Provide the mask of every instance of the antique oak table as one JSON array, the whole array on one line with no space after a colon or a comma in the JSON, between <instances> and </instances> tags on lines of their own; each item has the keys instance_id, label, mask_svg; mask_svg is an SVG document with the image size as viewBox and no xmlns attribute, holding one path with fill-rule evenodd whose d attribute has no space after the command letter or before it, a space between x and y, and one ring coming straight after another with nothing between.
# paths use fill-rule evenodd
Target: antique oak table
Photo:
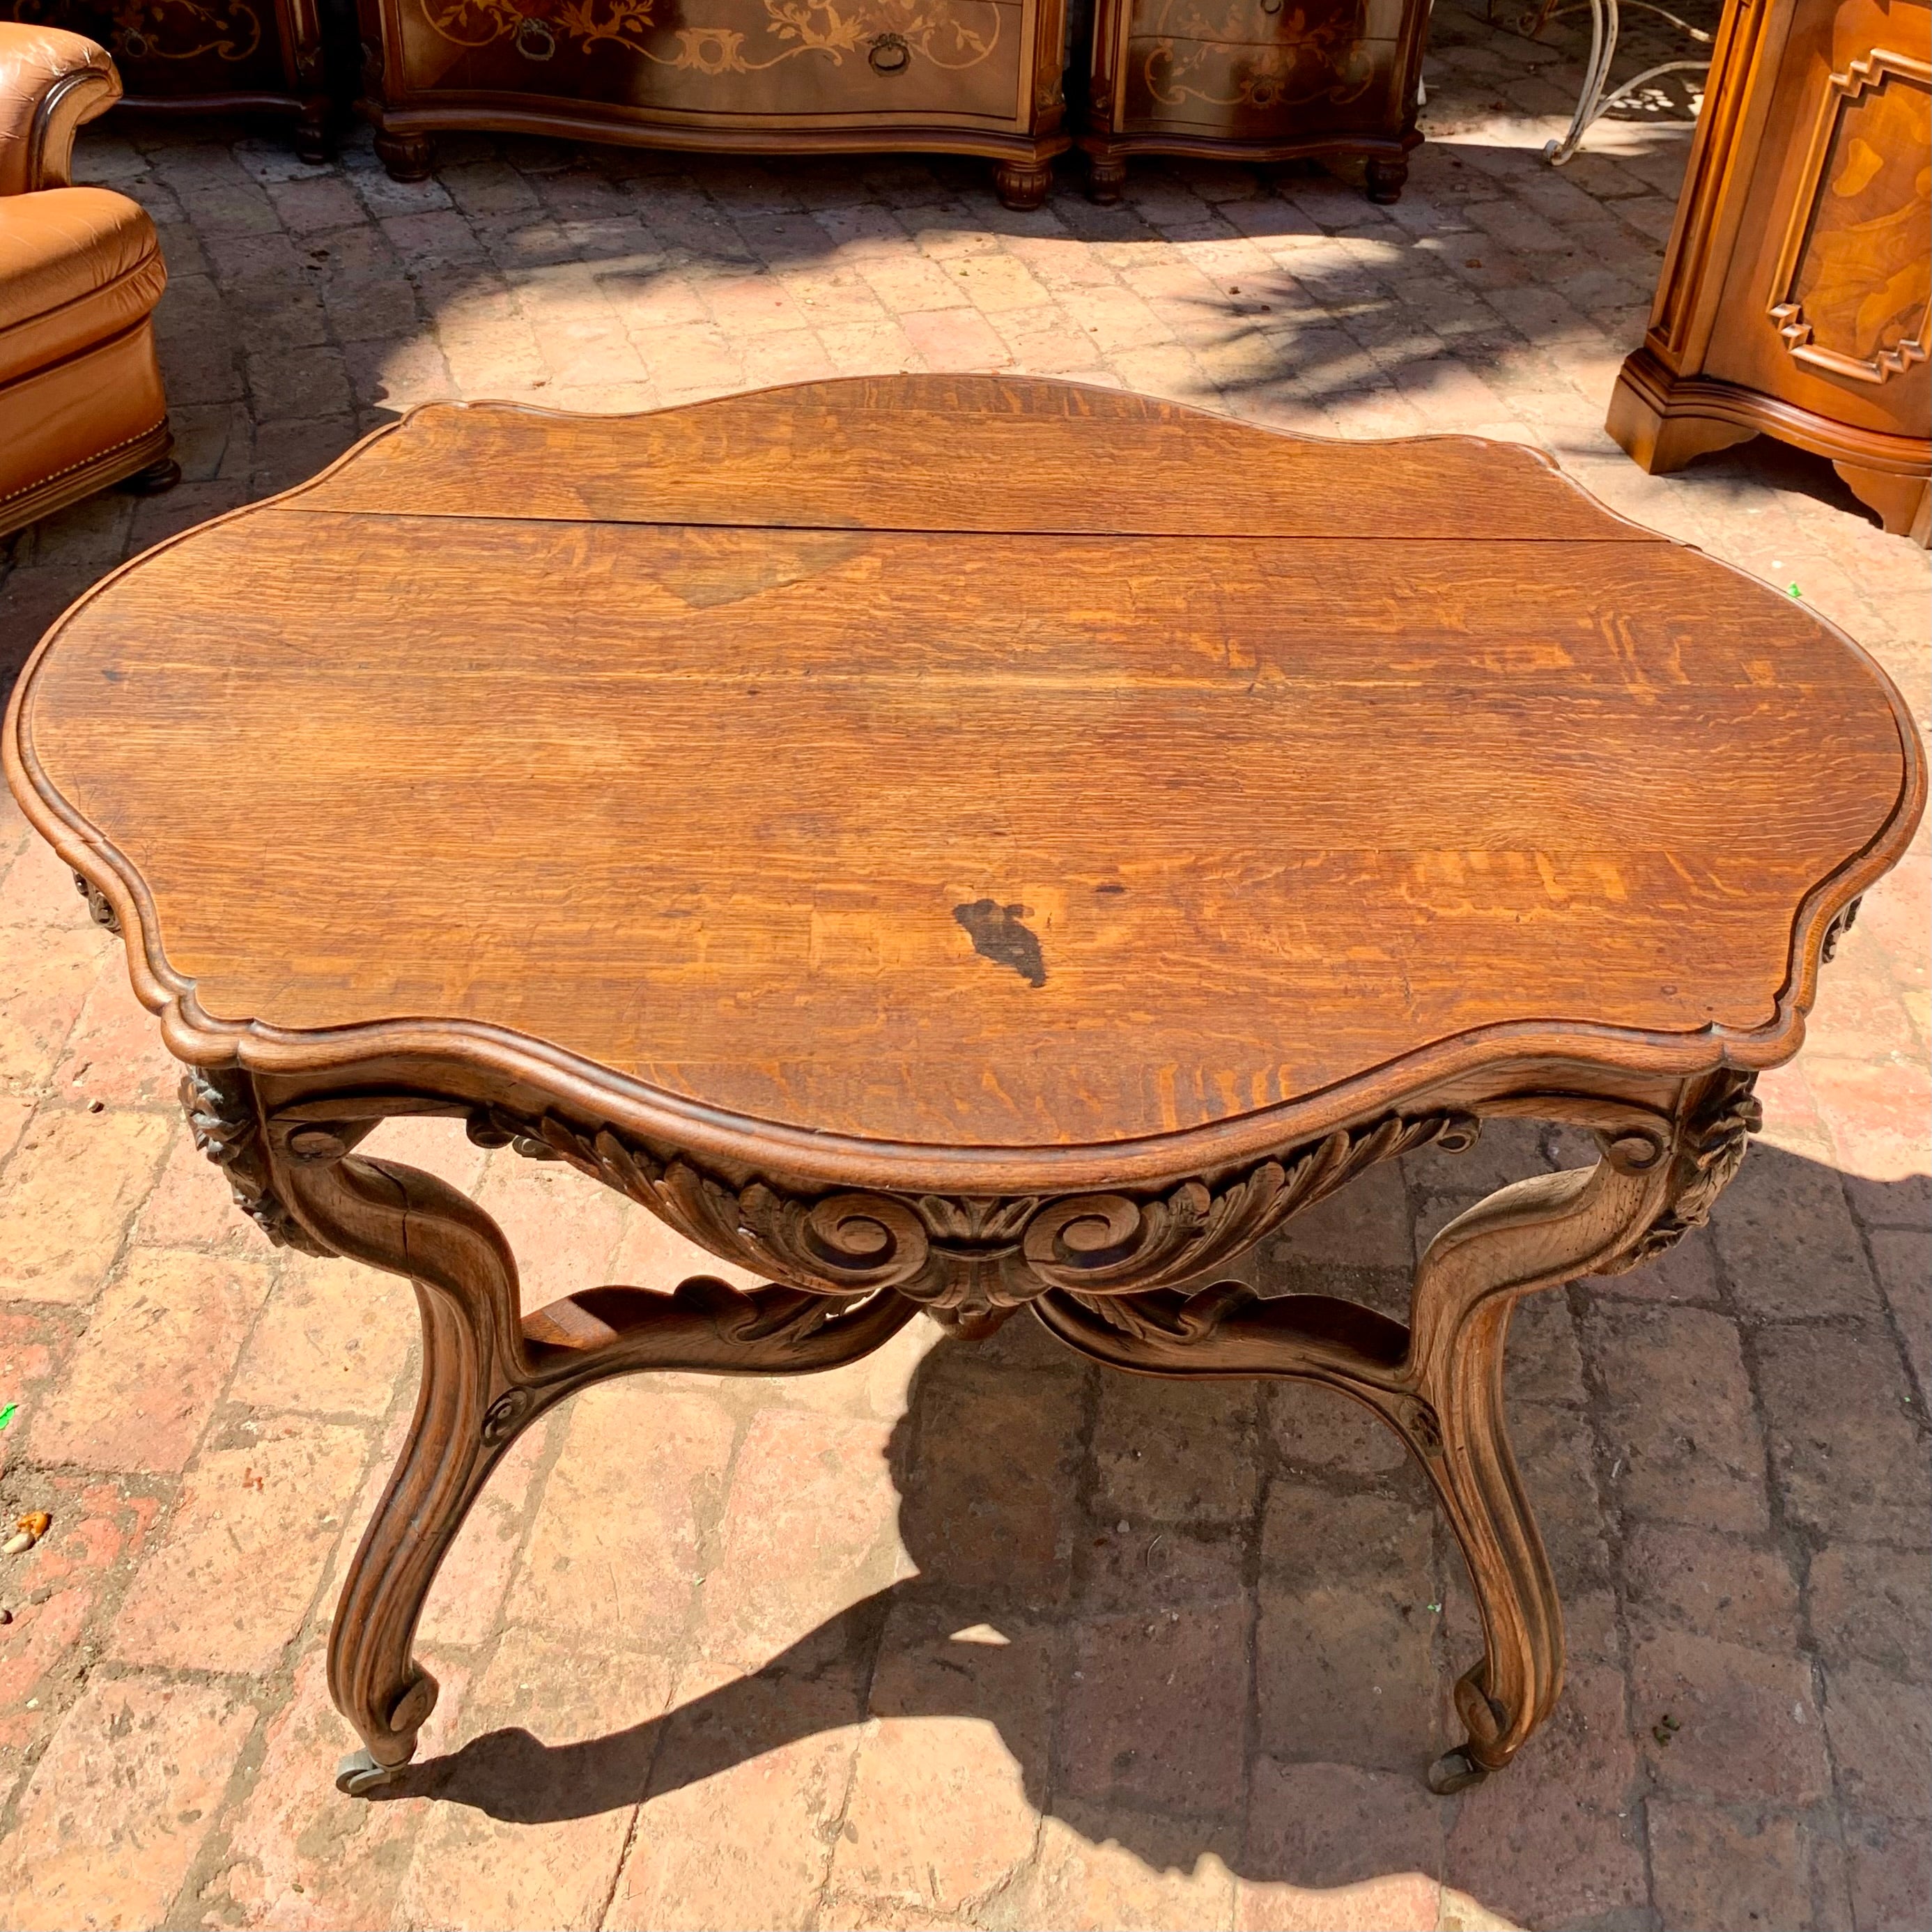
<instances>
[{"instance_id":1,"label":"antique oak table","mask_svg":"<svg viewBox=\"0 0 1932 1932\"><path fill-rule=\"evenodd\" d=\"M1922 758L1899 696L1859 649L1788 597L1611 515L1531 451L1455 437L1361 445L1298 440L1123 393L1015 379L914 376L818 383L623 418L437 404L373 436L315 482L170 541L106 580L60 620L22 678L7 734L9 780L128 953L134 986L181 1059L196 1137L272 1240L407 1276L424 1324L423 1382L411 1436L347 1580L330 1641L332 1693L364 1742L338 1781L363 1791L410 1760L436 1684L411 1658L418 1610L468 1505L519 1431L592 1380L642 1369L794 1373L852 1361L923 1310L969 1338L1024 1308L1072 1348L1160 1375L1311 1378L1370 1407L1413 1451L1461 1541L1480 1602L1486 1650L1457 1687L1467 1737L1431 1774L1448 1790L1503 1767L1552 1707L1562 1668L1558 1603L1507 1439L1499 1390L1510 1308L1523 1292L1636 1265L1702 1221L1757 1120L1753 1076L1797 1051L1820 963L1861 891L1900 855L1923 804ZM1597 1164L1508 1186L1437 1234L1419 1263L1408 1324L1328 1296L1262 1298L1225 1276L1238 1256L1370 1165L1426 1145L1465 1145L1496 1116L1570 1123L1595 1133ZM473 1202L422 1172L353 1151L382 1118L457 1115L477 1142L566 1161L773 1286L596 1286L526 1315L505 1238Z\"/></svg>"}]
</instances>

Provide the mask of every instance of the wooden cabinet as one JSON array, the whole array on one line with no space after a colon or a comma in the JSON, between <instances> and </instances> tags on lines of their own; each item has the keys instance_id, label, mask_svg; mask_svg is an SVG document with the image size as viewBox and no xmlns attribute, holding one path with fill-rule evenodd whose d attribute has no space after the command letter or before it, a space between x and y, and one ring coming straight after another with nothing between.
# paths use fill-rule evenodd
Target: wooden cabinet
<instances>
[{"instance_id":1,"label":"wooden cabinet","mask_svg":"<svg viewBox=\"0 0 1932 1932\"><path fill-rule=\"evenodd\" d=\"M366 111L378 128L377 149L392 173L407 179L428 172L430 136L440 128L501 130L667 147L764 153L902 150L983 154L998 163L995 184L1010 206L1034 206L1046 196L1052 158L1071 145L1063 128L1064 0L362 0Z\"/></svg>"},{"instance_id":2,"label":"wooden cabinet","mask_svg":"<svg viewBox=\"0 0 1932 1932\"><path fill-rule=\"evenodd\" d=\"M1408 153L1422 138L1414 127L1419 74L1427 19L1426 0L1096 0L1088 125L1078 143L1090 158L1089 193L1102 202L1118 198L1129 154L1154 152L1265 163L1305 157L1360 156L1366 162L1370 198L1394 202L1406 178Z\"/></svg>"},{"instance_id":3,"label":"wooden cabinet","mask_svg":"<svg viewBox=\"0 0 1932 1932\"><path fill-rule=\"evenodd\" d=\"M1609 431L1647 471L1672 470L1700 454L1764 433L1825 456L1891 530L1928 542L1928 476L1932 476L1932 374L1928 374L1928 300L1932 300L1932 9L1917 0L1729 0L1646 340L1622 366L1608 417Z\"/></svg>"},{"instance_id":4,"label":"wooden cabinet","mask_svg":"<svg viewBox=\"0 0 1932 1932\"><path fill-rule=\"evenodd\" d=\"M0 19L58 27L84 35L110 50L123 79L122 106L158 112L272 112L293 118L296 150L307 160L326 158L329 110L317 0L0 0Z\"/></svg>"}]
</instances>

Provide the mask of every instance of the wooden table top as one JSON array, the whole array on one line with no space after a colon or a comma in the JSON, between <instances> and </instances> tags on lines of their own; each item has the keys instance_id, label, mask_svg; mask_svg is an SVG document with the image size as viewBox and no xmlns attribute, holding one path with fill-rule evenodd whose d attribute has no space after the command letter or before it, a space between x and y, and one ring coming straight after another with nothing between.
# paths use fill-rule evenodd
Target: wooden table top
<instances>
[{"instance_id":1,"label":"wooden table top","mask_svg":"<svg viewBox=\"0 0 1932 1932\"><path fill-rule=\"evenodd\" d=\"M436 404L369 440L314 482L170 541L101 584L58 623L22 681L8 734L9 773L32 818L118 910L140 992L188 1057L296 1069L396 1054L494 1065L561 1096L596 1090L635 1127L825 1149L881 1142L1051 1178L1080 1150L1143 1147L1164 1168L1316 1130L1479 1067L1574 1061L1660 1074L1774 1063L1796 1050L1827 922L1903 850L1923 800L1922 760L1900 699L1868 656L1798 602L1612 515L1532 451L1456 436L1362 444L1306 442L1123 393L1017 378L908 376L809 384L624 418Z\"/></svg>"}]
</instances>

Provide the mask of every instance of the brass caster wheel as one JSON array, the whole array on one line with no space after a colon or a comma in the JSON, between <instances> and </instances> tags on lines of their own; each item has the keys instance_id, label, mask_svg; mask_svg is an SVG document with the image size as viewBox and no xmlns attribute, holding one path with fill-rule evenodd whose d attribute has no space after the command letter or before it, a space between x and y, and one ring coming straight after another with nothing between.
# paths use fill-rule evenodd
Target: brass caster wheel
<instances>
[{"instance_id":1,"label":"brass caster wheel","mask_svg":"<svg viewBox=\"0 0 1932 1932\"><path fill-rule=\"evenodd\" d=\"M1490 1774L1473 1760L1466 1748L1460 1748L1442 1754L1430 1767L1426 1778L1430 1790L1436 1796L1448 1796L1471 1789L1485 1781Z\"/></svg>"},{"instance_id":2,"label":"brass caster wheel","mask_svg":"<svg viewBox=\"0 0 1932 1932\"><path fill-rule=\"evenodd\" d=\"M346 1796L361 1796L394 1780L401 1767L382 1766L364 1748L346 1755L338 1765L334 1780L337 1789Z\"/></svg>"}]
</instances>

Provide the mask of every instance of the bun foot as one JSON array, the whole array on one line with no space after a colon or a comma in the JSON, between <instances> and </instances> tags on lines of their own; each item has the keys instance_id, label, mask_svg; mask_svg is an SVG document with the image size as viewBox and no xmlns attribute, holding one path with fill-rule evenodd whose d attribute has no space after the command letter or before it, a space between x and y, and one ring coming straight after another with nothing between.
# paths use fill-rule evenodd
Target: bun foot
<instances>
[{"instance_id":1,"label":"bun foot","mask_svg":"<svg viewBox=\"0 0 1932 1932\"><path fill-rule=\"evenodd\" d=\"M182 472L179 463L171 458L164 458L124 478L118 487L124 493L139 496L153 496L171 489L182 480Z\"/></svg>"},{"instance_id":2,"label":"bun foot","mask_svg":"<svg viewBox=\"0 0 1932 1932\"><path fill-rule=\"evenodd\" d=\"M400 182L413 182L428 178L433 170L434 153L430 139L426 135L379 133L374 141L374 149L390 178Z\"/></svg>"},{"instance_id":3,"label":"bun foot","mask_svg":"<svg viewBox=\"0 0 1932 1932\"><path fill-rule=\"evenodd\" d=\"M1050 162L1033 163L1001 163L994 169L994 184L997 195L1004 206L1019 212L1031 212L1043 205L1051 186L1052 172Z\"/></svg>"},{"instance_id":4,"label":"bun foot","mask_svg":"<svg viewBox=\"0 0 1932 1932\"><path fill-rule=\"evenodd\" d=\"M1426 1775L1427 1786L1434 1795L1449 1796L1482 1784L1491 1774L1473 1760L1466 1748L1460 1748L1443 1754L1430 1766Z\"/></svg>"},{"instance_id":5,"label":"bun foot","mask_svg":"<svg viewBox=\"0 0 1932 1932\"><path fill-rule=\"evenodd\" d=\"M1364 170L1367 198L1373 203L1386 205L1398 202L1408 176L1408 166L1406 158L1374 158L1367 161Z\"/></svg>"},{"instance_id":6,"label":"bun foot","mask_svg":"<svg viewBox=\"0 0 1932 1932\"><path fill-rule=\"evenodd\" d=\"M1097 205L1109 206L1119 202L1127 176L1125 160L1115 158L1102 159L1096 157L1090 159L1087 184L1088 198Z\"/></svg>"},{"instance_id":7,"label":"bun foot","mask_svg":"<svg viewBox=\"0 0 1932 1932\"><path fill-rule=\"evenodd\" d=\"M346 1755L338 1763L334 1778L338 1791L350 1796L362 1796L394 1780L402 1767L381 1766L366 1748Z\"/></svg>"}]
</instances>

